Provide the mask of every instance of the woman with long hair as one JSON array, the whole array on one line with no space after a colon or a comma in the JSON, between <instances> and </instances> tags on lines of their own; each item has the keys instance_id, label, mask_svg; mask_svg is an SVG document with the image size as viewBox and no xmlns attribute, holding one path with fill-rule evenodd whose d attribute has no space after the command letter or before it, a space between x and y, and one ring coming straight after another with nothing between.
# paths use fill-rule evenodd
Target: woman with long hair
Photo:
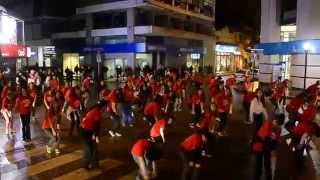
<instances>
[{"instance_id":1,"label":"woman with long hair","mask_svg":"<svg viewBox=\"0 0 320 180\"><path fill-rule=\"evenodd\" d=\"M262 125L264 120L267 119L268 119L268 113L267 115L265 100L264 95L262 89L258 88L256 91L256 97L251 101L250 108L250 112L249 116L250 118L250 122L253 122L254 126L254 134L256 134L258 132Z\"/></svg>"}]
</instances>

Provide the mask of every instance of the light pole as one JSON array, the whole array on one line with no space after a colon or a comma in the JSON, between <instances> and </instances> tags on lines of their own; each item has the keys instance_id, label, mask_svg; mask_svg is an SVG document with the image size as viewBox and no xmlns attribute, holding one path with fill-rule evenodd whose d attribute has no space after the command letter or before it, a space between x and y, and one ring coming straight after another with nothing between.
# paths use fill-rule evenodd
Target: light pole
<instances>
[{"instance_id":1,"label":"light pole","mask_svg":"<svg viewBox=\"0 0 320 180\"><path fill-rule=\"evenodd\" d=\"M303 48L305 51L305 56L304 71L305 69L304 74L304 89L306 89L306 85L307 73L307 68L308 58L308 54L313 51L314 48L312 44L308 42L306 42L305 44L304 42Z\"/></svg>"}]
</instances>

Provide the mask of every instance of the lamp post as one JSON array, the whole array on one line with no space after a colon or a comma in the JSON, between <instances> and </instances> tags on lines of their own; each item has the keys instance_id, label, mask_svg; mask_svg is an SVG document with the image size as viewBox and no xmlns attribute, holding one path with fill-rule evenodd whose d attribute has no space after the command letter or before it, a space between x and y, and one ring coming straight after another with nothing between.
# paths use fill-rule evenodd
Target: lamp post
<instances>
[{"instance_id":1,"label":"lamp post","mask_svg":"<svg viewBox=\"0 0 320 180\"><path fill-rule=\"evenodd\" d=\"M313 51L314 48L311 43L307 42L305 44L304 42L303 48L305 51L305 56L304 71L305 69L304 74L304 89L306 89L306 85L307 73L307 68L308 58L308 54Z\"/></svg>"}]
</instances>

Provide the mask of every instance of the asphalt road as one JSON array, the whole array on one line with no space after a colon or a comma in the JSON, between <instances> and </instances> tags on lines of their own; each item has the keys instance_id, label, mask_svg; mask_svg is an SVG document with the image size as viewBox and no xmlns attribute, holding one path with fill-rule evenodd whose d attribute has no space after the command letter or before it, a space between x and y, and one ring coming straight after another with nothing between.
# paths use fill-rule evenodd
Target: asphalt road
<instances>
[{"instance_id":1,"label":"asphalt road","mask_svg":"<svg viewBox=\"0 0 320 180\"><path fill-rule=\"evenodd\" d=\"M71 136L67 136L67 132L69 124L67 120L63 120L62 147L62 153L58 156L45 154L45 143L47 139L41 129L39 123L43 113L43 107L39 107L36 120L32 122L32 143L26 144L22 143L19 130L20 124L17 117L16 120L17 134L15 138L8 139L4 133L4 121L0 121L0 165L1 179L67 179L97 179L134 180L137 172L137 168L130 156L130 150L132 145L137 139L148 137L150 127L142 120L139 112L135 117L135 126L122 128L123 137L115 138L111 138L107 132L111 125L109 120L104 121L103 126L101 143L99 145L99 155L101 162L101 170L89 172L81 168L82 148L81 140L77 135ZM204 160L200 178L202 180L251 180L253 175L254 163L254 158L250 150L250 145L251 125L243 124L244 116L244 112L241 106L242 95L234 92L234 107L232 116L229 118L227 131L228 136L218 138L216 147L213 157ZM182 140L194 131L187 126L191 118L189 109L184 109L184 111L176 114L173 125L168 130L168 141L164 147L164 157L159 163L159 179L175 180L180 178L182 163L178 154L178 145ZM288 146L282 141L276 154L277 160L274 179L279 180L316 180L315 172L311 162L310 158L307 158L307 169L302 173L294 167L295 162L292 152Z\"/></svg>"}]
</instances>

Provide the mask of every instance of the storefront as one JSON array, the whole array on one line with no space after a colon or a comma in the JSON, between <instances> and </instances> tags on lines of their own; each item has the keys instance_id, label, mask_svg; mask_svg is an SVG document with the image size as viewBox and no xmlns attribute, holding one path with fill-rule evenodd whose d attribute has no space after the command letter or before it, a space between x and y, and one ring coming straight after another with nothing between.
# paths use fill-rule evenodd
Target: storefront
<instances>
[{"instance_id":1,"label":"storefront","mask_svg":"<svg viewBox=\"0 0 320 180\"><path fill-rule=\"evenodd\" d=\"M26 47L21 45L0 45L0 51L1 57L0 55L1 61L0 61L2 69L8 78L12 80L13 79L15 78L16 72L26 65L26 61L27 53Z\"/></svg>"},{"instance_id":2,"label":"storefront","mask_svg":"<svg viewBox=\"0 0 320 180\"><path fill-rule=\"evenodd\" d=\"M216 47L216 71L214 72L221 73L232 73L237 71L243 68L244 64L243 63L243 59L240 51L239 51L237 46L233 45L227 45L217 44Z\"/></svg>"},{"instance_id":3,"label":"storefront","mask_svg":"<svg viewBox=\"0 0 320 180\"><path fill-rule=\"evenodd\" d=\"M64 53L63 56L63 71L65 74L65 70L68 68L70 70L74 71L74 70L76 66L80 67L80 54L78 53Z\"/></svg>"},{"instance_id":4,"label":"storefront","mask_svg":"<svg viewBox=\"0 0 320 180\"><path fill-rule=\"evenodd\" d=\"M27 48L28 60L29 66L38 66L42 68L51 67L53 63L56 59L56 55L55 46L33 46Z\"/></svg>"}]
</instances>

